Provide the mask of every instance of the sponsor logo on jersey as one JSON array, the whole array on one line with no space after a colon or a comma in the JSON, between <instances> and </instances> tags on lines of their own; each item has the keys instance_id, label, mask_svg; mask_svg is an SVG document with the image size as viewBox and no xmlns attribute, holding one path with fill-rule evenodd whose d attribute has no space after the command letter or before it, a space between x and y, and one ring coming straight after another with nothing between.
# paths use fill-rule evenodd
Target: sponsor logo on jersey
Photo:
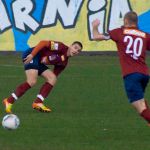
<instances>
[{"instance_id":1,"label":"sponsor logo on jersey","mask_svg":"<svg viewBox=\"0 0 150 150\"><path fill-rule=\"evenodd\" d=\"M58 43L55 43L54 46L55 50L58 50Z\"/></svg>"},{"instance_id":2,"label":"sponsor logo on jersey","mask_svg":"<svg viewBox=\"0 0 150 150\"><path fill-rule=\"evenodd\" d=\"M57 57L57 55L51 55L50 57L49 55L49 60L52 61L56 59Z\"/></svg>"},{"instance_id":3,"label":"sponsor logo on jersey","mask_svg":"<svg viewBox=\"0 0 150 150\"><path fill-rule=\"evenodd\" d=\"M123 31L124 34L133 35L139 36L145 38L146 36L147 35L143 32L138 30L132 29L124 29L124 33Z\"/></svg>"},{"instance_id":4,"label":"sponsor logo on jersey","mask_svg":"<svg viewBox=\"0 0 150 150\"><path fill-rule=\"evenodd\" d=\"M53 42L55 41L51 41L51 50L58 50L58 45L59 47L58 43Z\"/></svg>"},{"instance_id":5,"label":"sponsor logo on jersey","mask_svg":"<svg viewBox=\"0 0 150 150\"><path fill-rule=\"evenodd\" d=\"M51 50L54 50L55 48L55 42L53 41L51 41Z\"/></svg>"}]
</instances>

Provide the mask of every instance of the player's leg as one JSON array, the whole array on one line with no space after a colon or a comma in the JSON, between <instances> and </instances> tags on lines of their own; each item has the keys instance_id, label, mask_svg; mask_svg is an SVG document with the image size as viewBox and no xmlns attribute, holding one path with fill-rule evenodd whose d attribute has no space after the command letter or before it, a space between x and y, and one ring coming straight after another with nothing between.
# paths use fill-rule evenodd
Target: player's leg
<instances>
[{"instance_id":1,"label":"player's leg","mask_svg":"<svg viewBox=\"0 0 150 150\"><path fill-rule=\"evenodd\" d=\"M26 81L18 86L14 91L9 97L4 99L3 102L5 106L5 110L7 113L11 113L12 104L28 90L33 86L35 85L38 75L38 68L39 56L37 56L28 64L24 65L24 67L26 75ZM23 53L23 58L21 59L23 59L30 53L32 49L29 49L29 50Z\"/></svg>"},{"instance_id":2,"label":"player's leg","mask_svg":"<svg viewBox=\"0 0 150 150\"><path fill-rule=\"evenodd\" d=\"M136 108L138 112L141 116L142 117L150 124L150 110L148 104L148 103L144 98L139 101L132 103L132 105ZM145 90L147 86L149 80L149 76L144 76L141 81L142 88L143 96L144 97Z\"/></svg>"},{"instance_id":3,"label":"player's leg","mask_svg":"<svg viewBox=\"0 0 150 150\"><path fill-rule=\"evenodd\" d=\"M148 76L141 74L136 73L131 75L130 75L124 78L125 87L129 101L131 104L142 117L149 123L150 123L150 110L147 106L147 104L144 98L144 92L146 87L149 80L149 76Z\"/></svg>"},{"instance_id":4,"label":"player's leg","mask_svg":"<svg viewBox=\"0 0 150 150\"><path fill-rule=\"evenodd\" d=\"M49 94L53 88L53 87L55 84L57 79L55 74L51 71L49 70L45 70L47 71L44 71L41 75L46 81L42 86L40 90L38 95L37 96L37 100L36 98L35 102L40 102L41 104L44 100Z\"/></svg>"},{"instance_id":5,"label":"player's leg","mask_svg":"<svg viewBox=\"0 0 150 150\"><path fill-rule=\"evenodd\" d=\"M136 110L140 115L143 111L143 110L147 109L147 106L146 106L144 98L142 99L141 99L134 101L131 103L132 105Z\"/></svg>"},{"instance_id":6,"label":"player's leg","mask_svg":"<svg viewBox=\"0 0 150 150\"><path fill-rule=\"evenodd\" d=\"M5 110L7 113L11 113L12 106L15 101L22 96L32 87L36 84L37 79L38 75L38 71L34 69L29 69L31 70L27 70L25 71L26 75L26 79L27 77L26 81L18 86L17 87L14 91L9 97L4 99L3 102L5 106Z\"/></svg>"},{"instance_id":7,"label":"player's leg","mask_svg":"<svg viewBox=\"0 0 150 150\"><path fill-rule=\"evenodd\" d=\"M55 74L44 65L42 65L41 70L41 72L39 73L46 81L42 86L38 94L36 99L33 103L32 106L33 108L38 110L41 111L46 112L50 112L51 110L51 109L45 106L44 106L43 102L45 99L49 94L52 90L54 85L55 85L57 79Z\"/></svg>"},{"instance_id":8,"label":"player's leg","mask_svg":"<svg viewBox=\"0 0 150 150\"><path fill-rule=\"evenodd\" d=\"M132 103L132 105L137 111L141 116L142 117L150 124L150 109L146 106L144 98L139 100L138 100Z\"/></svg>"}]
</instances>

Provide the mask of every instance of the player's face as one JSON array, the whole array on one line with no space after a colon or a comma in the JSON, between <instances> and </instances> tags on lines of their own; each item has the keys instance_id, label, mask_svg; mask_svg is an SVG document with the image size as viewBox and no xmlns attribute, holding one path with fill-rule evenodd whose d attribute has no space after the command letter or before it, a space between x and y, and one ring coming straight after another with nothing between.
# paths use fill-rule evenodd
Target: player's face
<instances>
[{"instance_id":1,"label":"player's face","mask_svg":"<svg viewBox=\"0 0 150 150\"><path fill-rule=\"evenodd\" d=\"M78 44L74 44L69 47L70 55L71 56L73 56L79 54L81 52L81 48Z\"/></svg>"}]
</instances>

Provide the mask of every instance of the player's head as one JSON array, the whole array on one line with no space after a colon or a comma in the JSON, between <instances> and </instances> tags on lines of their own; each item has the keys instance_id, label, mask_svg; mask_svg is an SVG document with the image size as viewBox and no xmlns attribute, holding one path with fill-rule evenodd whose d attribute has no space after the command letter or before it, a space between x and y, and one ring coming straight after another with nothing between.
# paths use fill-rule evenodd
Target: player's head
<instances>
[{"instance_id":1,"label":"player's head","mask_svg":"<svg viewBox=\"0 0 150 150\"><path fill-rule=\"evenodd\" d=\"M73 56L76 55L80 53L83 47L82 43L78 41L74 41L69 47L68 50L68 54L69 56Z\"/></svg>"},{"instance_id":2,"label":"player's head","mask_svg":"<svg viewBox=\"0 0 150 150\"><path fill-rule=\"evenodd\" d=\"M124 26L127 27L137 26L138 22L138 17L136 12L131 11L127 13L126 13L124 17Z\"/></svg>"}]
</instances>

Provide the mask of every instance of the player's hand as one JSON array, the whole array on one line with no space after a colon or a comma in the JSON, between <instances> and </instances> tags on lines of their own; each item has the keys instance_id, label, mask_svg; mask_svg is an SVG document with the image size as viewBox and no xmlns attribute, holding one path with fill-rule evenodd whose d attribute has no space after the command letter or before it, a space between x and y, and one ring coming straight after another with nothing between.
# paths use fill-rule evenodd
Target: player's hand
<instances>
[{"instance_id":1,"label":"player's hand","mask_svg":"<svg viewBox=\"0 0 150 150\"><path fill-rule=\"evenodd\" d=\"M25 58L24 59L24 64L26 64L31 63L29 62L33 59L33 55L31 54L30 54Z\"/></svg>"},{"instance_id":2,"label":"player's hand","mask_svg":"<svg viewBox=\"0 0 150 150\"><path fill-rule=\"evenodd\" d=\"M93 28L96 27L98 27L100 25L100 21L101 20L97 19L93 21L92 24Z\"/></svg>"}]
</instances>

